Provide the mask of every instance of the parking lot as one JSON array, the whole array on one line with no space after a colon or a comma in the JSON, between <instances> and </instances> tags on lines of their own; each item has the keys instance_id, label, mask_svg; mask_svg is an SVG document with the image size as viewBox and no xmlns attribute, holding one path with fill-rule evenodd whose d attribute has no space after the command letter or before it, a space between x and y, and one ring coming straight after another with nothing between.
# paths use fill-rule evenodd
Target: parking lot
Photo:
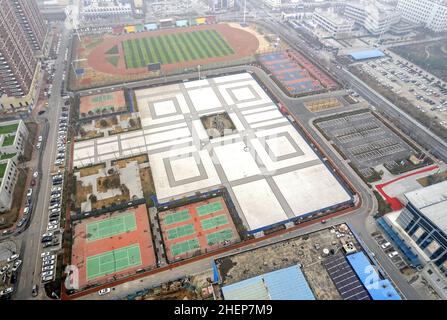
<instances>
[{"instance_id":1,"label":"parking lot","mask_svg":"<svg viewBox=\"0 0 447 320\"><path fill-rule=\"evenodd\" d=\"M336 144L347 157L353 161L360 171L366 171L370 168L382 164L408 158L413 150L369 111L359 113L353 113L342 115L328 120L324 120L317 123L318 127ZM367 172L363 173L367 176Z\"/></svg>"},{"instance_id":2,"label":"parking lot","mask_svg":"<svg viewBox=\"0 0 447 320\"><path fill-rule=\"evenodd\" d=\"M380 232L376 232L373 236L379 247L386 253L388 257L399 270L403 270L404 268L408 267L408 265L404 259L402 257L401 253L396 249L394 247L391 242L389 242Z\"/></svg>"},{"instance_id":3,"label":"parking lot","mask_svg":"<svg viewBox=\"0 0 447 320\"><path fill-rule=\"evenodd\" d=\"M355 64L360 71L366 73L382 86L390 90L394 93L405 98L412 103L417 110L430 116L438 122L442 126L447 128L447 99L445 96L447 93L447 89L440 86L434 78L425 76L426 72L423 70L399 59L387 56L382 58Z\"/></svg>"}]
</instances>

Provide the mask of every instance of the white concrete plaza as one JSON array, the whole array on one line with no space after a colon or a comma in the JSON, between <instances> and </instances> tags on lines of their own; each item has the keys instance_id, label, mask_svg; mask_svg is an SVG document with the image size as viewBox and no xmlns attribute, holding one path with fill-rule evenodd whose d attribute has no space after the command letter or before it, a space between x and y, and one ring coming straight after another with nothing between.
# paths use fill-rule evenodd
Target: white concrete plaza
<instances>
[{"instance_id":1,"label":"white concrete plaza","mask_svg":"<svg viewBox=\"0 0 447 320\"><path fill-rule=\"evenodd\" d=\"M272 100L249 73L233 75L139 90L135 91L143 129L139 131L76 143L74 157L74 166L80 167L113 159L148 153L158 200L162 203L192 195L197 192L213 190L222 186L226 187L247 229L252 231L280 222L349 201L351 197L287 119L280 112ZM236 132L223 137L210 138L200 119L202 115L227 112L236 127Z\"/></svg>"}]
</instances>

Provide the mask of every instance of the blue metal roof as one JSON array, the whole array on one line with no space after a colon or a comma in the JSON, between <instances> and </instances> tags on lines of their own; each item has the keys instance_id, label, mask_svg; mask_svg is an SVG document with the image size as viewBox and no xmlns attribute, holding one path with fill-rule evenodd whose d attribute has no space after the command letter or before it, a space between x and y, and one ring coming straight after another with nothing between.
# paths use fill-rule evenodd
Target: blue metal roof
<instances>
[{"instance_id":1,"label":"blue metal roof","mask_svg":"<svg viewBox=\"0 0 447 320\"><path fill-rule=\"evenodd\" d=\"M351 254L346 257L349 262L359 278L367 290L373 300L401 300L400 296L395 289L387 279L386 280L380 279L379 275L374 267L363 252L356 252L358 253Z\"/></svg>"},{"instance_id":2,"label":"blue metal roof","mask_svg":"<svg viewBox=\"0 0 447 320\"><path fill-rule=\"evenodd\" d=\"M310 300L316 300L302 272L298 266L292 266L287 268L282 269L271 272L251 278L226 286L222 287L222 290L225 300Z\"/></svg>"},{"instance_id":3,"label":"blue metal roof","mask_svg":"<svg viewBox=\"0 0 447 320\"><path fill-rule=\"evenodd\" d=\"M386 221L382 216L381 218L377 219L377 223L382 227L385 232L393 241L405 255L413 266L420 266L421 264L418 255L414 253L411 247L407 245Z\"/></svg>"},{"instance_id":4,"label":"blue metal roof","mask_svg":"<svg viewBox=\"0 0 447 320\"><path fill-rule=\"evenodd\" d=\"M348 54L355 60L360 60L374 58L385 56L385 55L382 51L375 49L373 50L368 50L355 52Z\"/></svg>"}]
</instances>

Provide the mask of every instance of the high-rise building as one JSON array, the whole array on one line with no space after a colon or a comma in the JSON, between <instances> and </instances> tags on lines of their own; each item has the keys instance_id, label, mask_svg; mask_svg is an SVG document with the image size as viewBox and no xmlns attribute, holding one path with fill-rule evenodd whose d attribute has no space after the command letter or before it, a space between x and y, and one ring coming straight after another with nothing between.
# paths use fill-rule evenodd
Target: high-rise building
<instances>
[{"instance_id":1,"label":"high-rise building","mask_svg":"<svg viewBox=\"0 0 447 320\"><path fill-rule=\"evenodd\" d=\"M415 23L420 24L431 30L435 32L442 32L447 30L447 0L399 0L397 5L397 9L402 13L402 18L408 21Z\"/></svg>"},{"instance_id":2,"label":"high-rise building","mask_svg":"<svg viewBox=\"0 0 447 320\"><path fill-rule=\"evenodd\" d=\"M14 0L0 0L0 96L3 92L8 96L13 97L21 97L27 94L31 86L37 65L33 43L25 32L21 24L23 23L22 15L27 15L23 12L18 11L17 4L22 1Z\"/></svg>"},{"instance_id":3,"label":"high-rise building","mask_svg":"<svg viewBox=\"0 0 447 320\"><path fill-rule=\"evenodd\" d=\"M25 35L32 47L35 52L42 50L45 39L47 32L47 26L39 9L36 0L9 0L14 9L17 20L18 19L21 30Z\"/></svg>"}]
</instances>

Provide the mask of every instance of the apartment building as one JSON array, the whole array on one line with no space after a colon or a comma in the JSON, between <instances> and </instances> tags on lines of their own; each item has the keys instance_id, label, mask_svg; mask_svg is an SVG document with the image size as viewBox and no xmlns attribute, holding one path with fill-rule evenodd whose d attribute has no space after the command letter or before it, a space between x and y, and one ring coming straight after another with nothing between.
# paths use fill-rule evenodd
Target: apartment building
<instances>
[{"instance_id":1,"label":"apartment building","mask_svg":"<svg viewBox=\"0 0 447 320\"><path fill-rule=\"evenodd\" d=\"M27 139L29 134L25 124L22 120L10 121L0 123L0 213L10 209L12 203L14 187L17 181L18 173L17 165L18 161L18 157L24 153Z\"/></svg>"},{"instance_id":2,"label":"apartment building","mask_svg":"<svg viewBox=\"0 0 447 320\"><path fill-rule=\"evenodd\" d=\"M37 65L37 60L34 54L34 48L30 42L25 32L22 32L21 21L16 14L16 8L11 0L0 0L0 95L5 94L11 97L21 97L27 94L30 89L33 80Z\"/></svg>"},{"instance_id":3,"label":"apartment building","mask_svg":"<svg viewBox=\"0 0 447 320\"><path fill-rule=\"evenodd\" d=\"M413 23L419 24L435 32L442 32L447 30L447 0L398 0L397 8L402 14L402 18Z\"/></svg>"}]
</instances>

